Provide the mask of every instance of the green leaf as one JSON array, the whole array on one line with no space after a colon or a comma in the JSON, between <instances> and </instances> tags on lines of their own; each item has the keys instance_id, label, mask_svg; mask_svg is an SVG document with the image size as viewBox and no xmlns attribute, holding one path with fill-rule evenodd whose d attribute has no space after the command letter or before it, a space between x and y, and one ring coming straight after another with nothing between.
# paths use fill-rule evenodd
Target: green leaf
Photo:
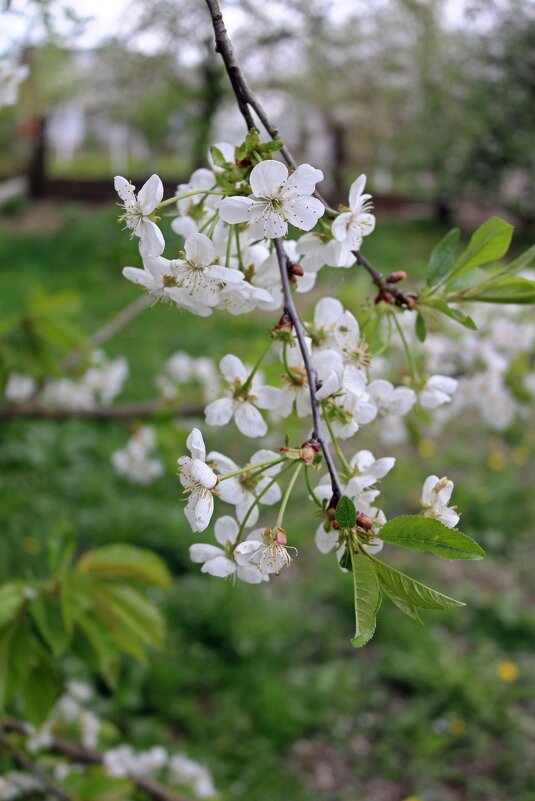
<instances>
[{"instance_id":1,"label":"green leaf","mask_svg":"<svg viewBox=\"0 0 535 801\"><path fill-rule=\"evenodd\" d=\"M451 275L460 275L468 272L473 268L500 259L506 254L512 238L513 226L498 217L492 217L475 231L470 240L468 247L459 257L452 268Z\"/></svg>"},{"instance_id":2,"label":"green leaf","mask_svg":"<svg viewBox=\"0 0 535 801\"><path fill-rule=\"evenodd\" d=\"M453 229L439 242L432 252L429 261L427 269L427 285L432 287L447 275L454 263L459 243L460 233L459 229Z\"/></svg>"},{"instance_id":3,"label":"green leaf","mask_svg":"<svg viewBox=\"0 0 535 801\"><path fill-rule=\"evenodd\" d=\"M440 298L433 298L428 301L428 305L445 315L471 330L477 330L477 326L472 318L458 310L448 305L444 299Z\"/></svg>"},{"instance_id":4,"label":"green leaf","mask_svg":"<svg viewBox=\"0 0 535 801\"><path fill-rule=\"evenodd\" d=\"M102 674L108 686L112 687L116 685L119 673L119 653L110 632L98 618L84 617L78 623L78 628L82 636L75 637L74 648L83 661Z\"/></svg>"},{"instance_id":5,"label":"green leaf","mask_svg":"<svg viewBox=\"0 0 535 801\"><path fill-rule=\"evenodd\" d=\"M262 144L261 149L265 152L273 152L280 151L284 146L284 142L279 139L275 139Z\"/></svg>"},{"instance_id":6,"label":"green leaf","mask_svg":"<svg viewBox=\"0 0 535 801\"><path fill-rule=\"evenodd\" d=\"M81 801L121 801L135 797L134 786L131 779L111 777L105 774L100 766L96 766L85 770L81 773L73 772L68 775L64 781L64 787L68 794Z\"/></svg>"},{"instance_id":7,"label":"green leaf","mask_svg":"<svg viewBox=\"0 0 535 801\"><path fill-rule=\"evenodd\" d=\"M215 146L210 146L210 152L212 160L215 166L222 167L226 166L227 162L222 152Z\"/></svg>"},{"instance_id":8,"label":"green leaf","mask_svg":"<svg viewBox=\"0 0 535 801\"><path fill-rule=\"evenodd\" d=\"M144 661L145 655L144 650L148 645L159 649L163 644L165 633L165 622L158 608L138 591L128 585L110 585L100 584L96 590L97 613L104 624L108 626L118 647L140 661Z\"/></svg>"},{"instance_id":9,"label":"green leaf","mask_svg":"<svg viewBox=\"0 0 535 801\"><path fill-rule=\"evenodd\" d=\"M415 327L415 331L419 341L424 342L426 338L427 334L426 325L425 320L421 312L418 312L416 319Z\"/></svg>"},{"instance_id":10,"label":"green leaf","mask_svg":"<svg viewBox=\"0 0 535 801\"><path fill-rule=\"evenodd\" d=\"M24 715L31 723L38 726L46 720L59 694L61 687L59 679L52 662L43 657L29 672L19 689Z\"/></svg>"},{"instance_id":11,"label":"green leaf","mask_svg":"<svg viewBox=\"0 0 535 801\"><path fill-rule=\"evenodd\" d=\"M0 635L0 711L4 710L8 695L9 674L11 646L17 630L17 622L13 621Z\"/></svg>"},{"instance_id":12,"label":"green leaf","mask_svg":"<svg viewBox=\"0 0 535 801\"><path fill-rule=\"evenodd\" d=\"M351 554L354 591L355 621L356 621L355 634L351 641L354 647L361 647L367 643L374 634L377 614L380 603L380 589L376 571L370 559L364 554Z\"/></svg>"},{"instance_id":13,"label":"green leaf","mask_svg":"<svg viewBox=\"0 0 535 801\"><path fill-rule=\"evenodd\" d=\"M412 550L432 553L442 558L453 560L479 560L485 556L483 549L470 537L456 530L449 528L438 520L421 516L407 516L394 517L381 528L380 536L385 542Z\"/></svg>"},{"instance_id":14,"label":"green leaf","mask_svg":"<svg viewBox=\"0 0 535 801\"><path fill-rule=\"evenodd\" d=\"M8 583L0 586L0 627L11 621L16 615L24 602L24 584L20 581Z\"/></svg>"},{"instance_id":15,"label":"green leaf","mask_svg":"<svg viewBox=\"0 0 535 801\"><path fill-rule=\"evenodd\" d=\"M336 521L342 529L351 529L355 526L357 514L355 506L352 500L349 497L345 496L338 501L336 508Z\"/></svg>"},{"instance_id":16,"label":"green leaf","mask_svg":"<svg viewBox=\"0 0 535 801\"><path fill-rule=\"evenodd\" d=\"M461 607L466 605L433 589L389 566L375 558L374 563L381 586L389 596L406 605L412 609L416 608L440 610L450 607Z\"/></svg>"},{"instance_id":17,"label":"green leaf","mask_svg":"<svg viewBox=\"0 0 535 801\"><path fill-rule=\"evenodd\" d=\"M32 600L29 606L31 616L36 626L39 633L55 657L58 657L65 653L68 647L70 639L65 627L62 613L59 598L43 595Z\"/></svg>"},{"instance_id":18,"label":"green leaf","mask_svg":"<svg viewBox=\"0 0 535 801\"><path fill-rule=\"evenodd\" d=\"M535 303L535 281L517 277L507 277L495 281L480 292L474 291L465 299L481 302L504 304L531 304Z\"/></svg>"},{"instance_id":19,"label":"green leaf","mask_svg":"<svg viewBox=\"0 0 535 801\"><path fill-rule=\"evenodd\" d=\"M102 578L121 578L144 582L149 585L167 588L171 583L170 573L161 558L149 550L125 544L113 544L89 551L83 555L77 564L77 570Z\"/></svg>"}]
</instances>

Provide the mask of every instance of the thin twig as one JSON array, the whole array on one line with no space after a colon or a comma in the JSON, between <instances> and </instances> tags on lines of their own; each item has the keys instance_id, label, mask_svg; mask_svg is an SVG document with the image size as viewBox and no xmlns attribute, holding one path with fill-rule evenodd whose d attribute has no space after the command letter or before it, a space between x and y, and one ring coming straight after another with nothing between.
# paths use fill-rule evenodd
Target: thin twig
<instances>
[{"instance_id":1,"label":"thin twig","mask_svg":"<svg viewBox=\"0 0 535 801\"><path fill-rule=\"evenodd\" d=\"M12 755L21 766L41 781L44 787L60 801L72 801L71 797L60 787L56 785L21 751L12 744L5 732L15 732L28 735L28 727L22 722L12 719L7 719L0 722L0 742ZM104 760L102 754L94 749L86 748L76 743L60 738L53 738L49 746L50 750L62 755L80 764L93 765L104 765ZM192 801L192 799L146 777L131 772L128 777L137 787L158 801Z\"/></svg>"},{"instance_id":2,"label":"thin twig","mask_svg":"<svg viewBox=\"0 0 535 801\"><path fill-rule=\"evenodd\" d=\"M67 354L60 364L60 369L64 370L68 370L82 358L93 348L103 344L114 336L129 324L129 322L145 310L153 303L153 299L147 295L143 295L125 307L91 336L82 348L78 348Z\"/></svg>"},{"instance_id":3,"label":"thin twig","mask_svg":"<svg viewBox=\"0 0 535 801\"><path fill-rule=\"evenodd\" d=\"M62 421L72 419L107 420L127 421L147 418L155 415L171 418L177 417L185 419L203 417L203 409L199 407L169 406L163 405L159 399L150 401L104 406L83 409L55 407L32 402L22 405L8 405L0 407L0 420L23 419L39 419L55 421Z\"/></svg>"},{"instance_id":4,"label":"thin twig","mask_svg":"<svg viewBox=\"0 0 535 801\"><path fill-rule=\"evenodd\" d=\"M4 727L0 727L0 744L22 768L39 781L43 789L59 801L72 801L71 796L62 788L54 782L42 771L34 763L26 754L12 743L5 732Z\"/></svg>"},{"instance_id":5,"label":"thin twig","mask_svg":"<svg viewBox=\"0 0 535 801\"><path fill-rule=\"evenodd\" d=\"M335 503L342 495L341 486L333 460L323 434L318 401L316 397L317 385L317 377L310 357L300 319L294 303L288 273L288 260L280 239L274 239L275 246L280 272L286 312L290 318L295 332L307 376L312 410L313 424L313 431L312 438L318 442L322 450L330 477L333 494Z\"/></svg>"}]
</instances>

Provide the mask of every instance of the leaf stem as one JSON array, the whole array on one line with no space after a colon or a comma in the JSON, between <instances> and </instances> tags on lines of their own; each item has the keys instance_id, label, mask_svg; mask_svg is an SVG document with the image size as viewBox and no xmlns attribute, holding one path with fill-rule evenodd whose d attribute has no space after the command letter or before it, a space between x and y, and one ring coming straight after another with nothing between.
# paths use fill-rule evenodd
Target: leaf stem
<instances>
[{"instance_id":1,"label":"leaf stem","mask_svg":"<svg viewBox=\"0 0 535 801\"><path fill-rule=\"evenodd\" d=\"M298 476L303 466L303 462L299 462L296 467L292 476L289 483L284 496L282 500L277 519L275 526L275 528L281 528L286 507L292 491Z\"/></svg>"},{"instance_id":2,"label":"leaf stem","mask_svg":"<svg viewBox=\"0 0 535 801\"><path fill-rule=\"evenodd\" d=\"M412 354L405 335L395 312L391 312L394 322L400 336L404 349L410 369L416 381L420 382L420 375L415 362L413 354Z\"/></svg>"}]
</instances>

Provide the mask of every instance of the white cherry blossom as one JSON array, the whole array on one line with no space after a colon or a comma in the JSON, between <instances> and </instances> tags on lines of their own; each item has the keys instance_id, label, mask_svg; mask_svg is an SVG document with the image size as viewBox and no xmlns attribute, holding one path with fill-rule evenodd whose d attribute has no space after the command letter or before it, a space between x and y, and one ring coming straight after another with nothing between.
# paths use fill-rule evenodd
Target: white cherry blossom
<instances>
[{"instance_id":1,"label":"white cherry blossom","mask_svg":"<svg viewBox=\"0 0 535 801\"><path fill-rule=\"evenodd\" d=\"M185 509L185 514L193 532L203 532L209 524L213 513L214 501L212 491L217 483L218 479L215 473L206 463L206 452L203 438L201 432L195 427L188 437L186 444L191 453L191 457L185 456L179 458L177 462L179 466L179 477L182 484L189 496Z\"/></svg>"},{"instance_id":2,"label":"white cherry blossom","mask_svg":"<svg viewBox=\"0 0 535 801\"><path fill-rule=\"evenodd\" d=\"M250 373L240 359L232 354L227 354L220 362L220 370L229 387L228 396L212 401L205 409L206 424L213 426L226 426L233 418L237 427L245 436L253 438L264 436L267 432L267 426L258 409L275 410L282 404L282 390L274 387L259 384L256 376L249 385L248 378Z\"/></svg>"},{"instance_id":3,"label":"white cherry blossom","mask_svg":"<svg viewBox=\"0 0 535 801\"><path fill-rule=\"evenodd\" d=\"M448 507L454 487L453 482L446 477L440 478L434 475L427 477L424 483L420 502L424 509L424 516L435 518L450 528L454 528L457 524L460 518L456 511L456 507Z\"/></svg>"},{"instance_id":4,"label":"white cherry blossom","mask_svg":"<svg viewBox=\"0 0 535 801\"><path fill-rule=\"evenodd\" d=\"M305 231L311 230L325 211L322 203L312 196L317 182L323 180L323 173L308 164L300 165L290 176L285 165L278 161L268 160L255 165L249 177L252 197L234 196L221 199L218 208L221 219L230 224L248 223L249 233L256 239L283 237L287 232L289 223Z\"/></svg>"},{"instance_id":5,"label":"white cherry blossom","mask_svg":"<svg viewBox=\"0 0 535 801\"><path fill-rule=\"evenodd\" d=\"M250 533L245 541L239 544L234 551L234 556L238 564L242 566L256 566L263 575L278 574L283 567L288 567L292 560L287 543L287 537L283 528L267 529L258 529Z\"/></svg>"},{"instance_id":6,"label":"white cherry blossom","mask_svg":"<svg viewBox=\"0 0 535 801\"><path fill-rule=\"evenodd\" d=\"M344 212L337 216L332 225L332 231L336 240L341 243L343 253L348 254L353 250L357 250L361 247L364 236L371 234L375 227L375 216L370 213L372 208L371 195L363 193L367 177L363 174L352 183L349 194L349 210Z\"/></svg>"},{"instance_id":7,"label":"white cherry blossom","mask_svg":"<svg viewBox=\"0 0 535 801\"><path fill-rule=\"evenodd\" d=\"M125 268L122 273L130 280L140 284L155 298L174 301L177 305L201 316L208 316L214 306L220 302L223 289L229 284L240 284L243 280L243 275L240 271L214 264L214 248L209 238L200 233L194 233L186 238L184 249L185 259L168 260L161 256L146 259L147 269L142 271L131 268Z\"/></svg>"},{"instance_id":8,"label":"white cherry blossom","mask_svg":"<svg viewBox=\"0 0 535 801\"><path fill-rule=\"evenodd\" d=\"M291 413L294 403L298 416L302 418L311 414L311 401L304 361L299 348L296 343L293 347L288 347L286 351L286 364L289 368L290 374L286 372L281 376L285 383L279 398L279 404L274 411L285 418ZM323 400L334 392L340 386L343 370L342 358L337 351L329 349L312 352L311 361L319 385L315 392L317 400ZM311 352L311 340L307 337L305 341L307 349Z\"/></svg>"},{"instance_id":9,"label":"white cherry blossom","mask_svg":"<svg viewBox=\"0 0 535 801\"><path fill-rule=\"evenodd\" d=\"M148 426L143 426L130 437L125 447L112 453L111 460L116 472L133 482L144 485L149 484L164 473L164 466L160 459L155 458L156 452L156 438L154 429Z\"/></svg>"},{"instance_id":10,"label":"white cherry blossom","mask_svg":"<svg viewBox=\"0 0 535 801\"><path fill-rule=\"evenodd\" d=\"M12 403L22 403L32 397L38 387L35 381L30 375L16 372L11 372L8 376L4 390L6 400Z\"/></svg>"},{"instance_id":11,"label":"white cherry blossom","mask_svg":"<svg viewBox=\"0 0 535 801\"><path fill-rule=\"evenodd\" d=\"M351 267L356 261L356 257L339 242L335 239L326 240L324 235L319 233L314 232L306 234L299 238L296 243L297 251L301 256L300 263L304 269L314 272L318 272L323 266L347 268Z\"/></svg>"},{"instance_id":12,"label":"white cherry blossom","mask_svg":"<svg viewBox=\"0 0 535 801\"><path fill-rule=\"evenodd\" d=\"M263 576L259 569L254 564L238 565L231 555L240 529L237 523L231 516L223 516L216 521L214 532L216 540L222 547L204 543L194 543L189 550L191 560L195 563L202 563L201 572L222 578L234 575L245 582L253 584L259 583L263 580Z\"/></svg>"},{"instance_id":13,"label":"white cherry blossom","mask_svg":"<svg viewBox=\"0 0 535 801\"><path fill-rule=\"evenodd\" d=\"M393 469L396 461L394 457L384 457L376 460L371 450L361 450L352 457L349 463L353 476L348 482L347 489L352 497L357 497L361 491L373 485Z\"/></svg>"},{"instance_id":14,"label":"white cherry blossom","mask_svg":"<svg viewBox=\"0 0 535 801\"><path fill-rule=\"evenodd\" d=\"M419 402L422 407L431 410L435 409L444 404L451 402L451 397L457 389L458 383L457 379L438 374L432 376L428 379L419 395Z\"/></svg>"},{"instance_id":15,"label":"white cherry blossom","mask_svg":"<svg viewBox=\"0 0 535 801\"><path fill-rule=\"evenodd\" d=\"M376 403L380 413L387 415L397 415L402 416L408 413L412 408L416 402L416 393L408 387L400 386L396 387L389 381L385 379L375 379L368 384L368 391Z\"/></svg>"},{"instance_id":16,"label":"white cherry blossom","mask_svg":"<svg viewBox=\"0 0 535 801\"><path fill-rule=\"evenodd\" d=\"M165 244L163 235L154 221L150 217L162 201L164 190L162 182L158 175L153 174L141 188L136 197L134 185L122 176L116 176L114 180L114 186L122 202L124 213L119 219L130 230L132 235L140 238L140 252L145 256L159 256L163 251Z\"/></svg>"}]
</instances>

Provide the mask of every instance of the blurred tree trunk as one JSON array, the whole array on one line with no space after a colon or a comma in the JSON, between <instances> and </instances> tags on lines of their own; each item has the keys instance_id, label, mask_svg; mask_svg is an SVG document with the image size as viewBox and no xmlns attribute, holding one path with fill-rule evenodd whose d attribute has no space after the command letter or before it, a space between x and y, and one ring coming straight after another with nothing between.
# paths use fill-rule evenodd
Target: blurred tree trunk
<instances>
[{"instance_id":1,"label":"blurred tree trunk","mask_svg":"<svg viewBox=\"0 0 535 801\"><path fill-rule=\"evenodd\" d=\"M332 177L335 187L336 195L340 193L345 184L345 178L347 169L348 159L346 135L346 125L327 109L324 118L326 127L331 143L332 159L332 163L331 167Z\"/></svg>"},{"instance_id":2,"label":"blurred tree trunk","mask_svg":"<svg viewBox=\"0 0 535 801\"><path fill-rule=\"evenodd\" d=\"M44 192L47 169L47 157L48 153L46 133L47 124L47 120L45 116L40 116L35 121L35 129L32 152L28 170L28 193L31 198L40 198L44 196Z\"/></svg>"}]
</instances>

